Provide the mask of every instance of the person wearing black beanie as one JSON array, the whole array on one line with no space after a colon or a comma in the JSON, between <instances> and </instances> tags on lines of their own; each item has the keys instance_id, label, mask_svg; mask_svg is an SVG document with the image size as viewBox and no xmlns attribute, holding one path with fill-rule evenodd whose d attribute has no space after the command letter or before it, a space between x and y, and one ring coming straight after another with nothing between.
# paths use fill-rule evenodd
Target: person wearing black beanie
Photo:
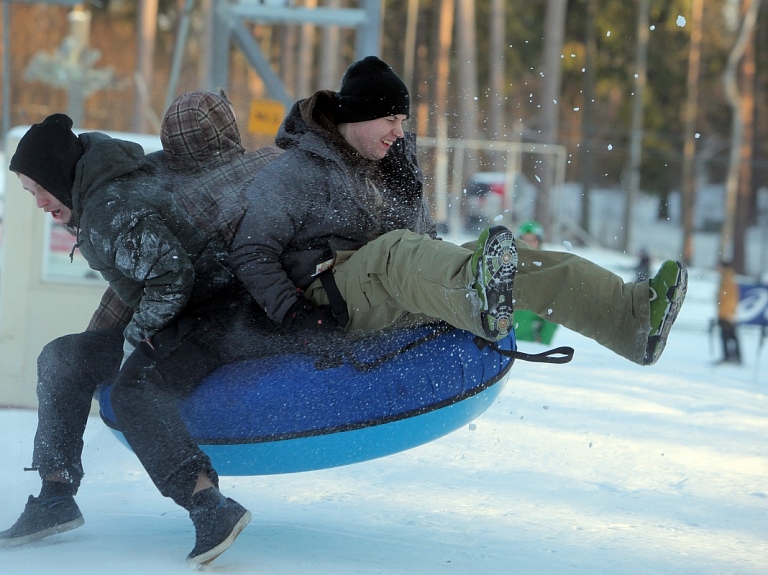
<instances>
[{"instance_id":1,"label":"person wearing black beanie","mask_svg":"<svg viewBox=\"0 0 768 575\"><path fill-rule=\"evenodd\" d=\"M16 524L0 533L0 549L20 545L83 525L83 517L74 499L83 474L81 458L82 437L96 384L111 382L110 401L118 426L161 493L188 511L196 532L196 544L186 561L193 566L209 563L230 546L252 516L245 508L218 491L218 476L208 456L193 442L173 402L156 399L169 393L188 394L216 367L261 352L265 335L273 333L243 294L226 265L224 238L241 217L241 186L261 164L243 159L234 113L228 102L213 94L179 101L170 118L172 144L148 158L140 144L98 132L71 133L72 119L57 113L28 129L9 165L40 209L76 233L76 247L94 271L100 272L128 312L123 323L47 345L37 364L44 375L38 382L41 403L32 466L44 480L39 497L31 496ZM230 326L248 316L255 320L238 333L238 341L220 336L222 325ZM177 171L181 163L171 159L187 158L184 175ZM237 138L225 145L224 133ZM251 345L242 345L244 337L252 338Z\"/></svg>"},{"instance_id":2,"label":"person wearing black beanie","mask_svg":"<svg viewBox=\"0 0 768 575\"><path fill-rule=\"evenodd\" d=\"M335 94L336 104L334 115L336 123L354 123L367 121L389 116L402 115L410 117L410 97L406 85L390 66L375 56L369 56L352 64L346 71L342 79L340 90Z\"/></svg>"},{"instance_id":3,"label":"person wearing black beanie","mask_svg":"<svg viewBox=\"0 0 768 575\"><path fill-rule=\"evenodd\" d=\"M83 146L79 139L72 131L73 122L66 114L57 113L47 117L43 122L33 125L20 140L15 153L11 159L9 167L10 171L27 176L71 210L73 208L72 189L74 183L76 167L84 152Z\"/></svg>"},{"instance_id":4,"label":"person wearing black beanie","mask_svg":"<svg viewBox=\"0 0 768 575\"><path fill-rule=\"evenodd\" d=\"M406 86L393 70L376 56L368 56L348 66L338 91L322 90L295 103L279 129L275 143L286 151L256 177L247 190L248 208L236 234L229 258L236 276L272 320L288 329L329 326L328 305L339 325L349 332L370 332L436 318L488 341L503 339L512 331L513 304L574 330L639 365L651 365L657 361L684 300L688 277L684 265L669 259L651 281L629 283L593 263L564 252L532 249L522 242L517 247L512 232L500 225L485 229L476 242L458 246L438 239L425 192L428 182L419 165L416 135L405 131L403 125L410 114L410 99Z\"/></svg>"}]
</instances>

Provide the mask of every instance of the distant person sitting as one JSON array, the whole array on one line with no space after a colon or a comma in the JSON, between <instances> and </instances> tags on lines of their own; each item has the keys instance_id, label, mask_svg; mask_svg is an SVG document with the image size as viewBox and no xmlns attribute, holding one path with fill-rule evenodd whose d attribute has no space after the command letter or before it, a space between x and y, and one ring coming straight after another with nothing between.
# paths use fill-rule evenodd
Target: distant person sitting
<instances>
[{"instance_id":1,"label":"distant person sitting","mask_svg":"<svg viewBox=\"0 0 768 575\"><path fill-rule=\"evenodd\" d=\"M718 364L731 364L738 365L742 363L739 343L736 331L736 314L739 297L739 288L735 276L735 271L731 262L726 260L719 262L720 281L717 296L717 304L718 324L720 331L723 355Z\"/></svg>"}]
</instances>

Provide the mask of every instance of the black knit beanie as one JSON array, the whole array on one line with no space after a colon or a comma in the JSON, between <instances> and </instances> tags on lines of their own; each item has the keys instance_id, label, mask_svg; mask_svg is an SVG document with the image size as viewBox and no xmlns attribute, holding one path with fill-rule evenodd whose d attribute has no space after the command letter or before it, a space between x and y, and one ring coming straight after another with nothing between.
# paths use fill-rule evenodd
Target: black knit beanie
<instances>
[{"instance_id":1,"label":"black knit beanie","mask_svg":"<svg viewBox=\"0 0 768 575\"><path fill-rule=\"evenodd\" d=\"M77 163L84 153L80 140L72 131L73 122L67 115L59 113L47 117L42 123L34 124L21 139L10 162L9 169L13 172L27 176L51 194L69 209L73 209L72 191Z\"/></svg>"},{"instance_id":2,"label":"black knit beanie","mask_svg":"<svg viewBox=\"0 0 768 575\"><path fill-rule=\"evenodd\" d=\"M399 114L410 115L410 105L408 89L405 84L397 75L390 66L375 56L369 56L352 64L346 71L343 77L340 89L335 95L336 105L334 118L337 123L351 123L367 121Z\"/></svg>"}]
</instances>

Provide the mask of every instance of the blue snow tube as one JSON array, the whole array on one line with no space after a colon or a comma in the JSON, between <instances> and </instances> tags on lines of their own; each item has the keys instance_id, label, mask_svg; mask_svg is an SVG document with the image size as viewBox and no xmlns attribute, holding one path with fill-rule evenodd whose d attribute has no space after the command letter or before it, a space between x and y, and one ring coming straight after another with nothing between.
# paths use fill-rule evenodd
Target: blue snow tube
<instances>
[{"instance_id":1,"label":"blue snow tube","mask_svg":"<svg viewBox=\"0 0 768 575\"><path fill-rule=\"evenodd\" d=\"M315 357L303 354L281 355L225 366L212 373L193 393L179 401L180 413L191 435L210 458L219 475L262 475L309 471L360 462L396 453L437 439L473 421L490 406L502 390L514 359L503 355L467 331L430 327L400 330L379 338L374 347L361 345L335 367L317 368ZM103 386L99 394L101 417L125 444L110 403L111 386ZM514 333L495 344L500 350L516 351Z\"/></svg>"}]
</instances>

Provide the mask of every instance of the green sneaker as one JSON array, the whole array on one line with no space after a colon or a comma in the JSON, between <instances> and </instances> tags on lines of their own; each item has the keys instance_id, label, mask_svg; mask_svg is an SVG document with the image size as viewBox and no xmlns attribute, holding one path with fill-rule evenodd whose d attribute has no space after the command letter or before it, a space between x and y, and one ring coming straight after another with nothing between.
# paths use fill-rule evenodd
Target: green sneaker
<instances>
[{"instance_id":1,"label":"green sneaker","mask_svg":"<svg viewBox=\"0 0 768 575\"><path fill-rule=\"evenodd\" d=\"M664 262L658 272L649 282L650 296L650 330L643 365L653 365L659 358L665 347L669 332L681 308L685 298L687 289L687 269L679 262L669 260Z\"/></svg>"},{"instance_id":2,"label":"green sneaker","mask_svg":"<svg viewBox=\"0 0 768 575\"><path fill-rule=\"evenodd\" d=\"M513 306L512 287L517 268L518 257L513 233L504 226L495 226L481 231L471 262L472 267L475 271L476 279L474 286L481 302L481 322L487 339L491 341L502 339L508 335L513 325Z\"/></svg>"}]
</instances>

